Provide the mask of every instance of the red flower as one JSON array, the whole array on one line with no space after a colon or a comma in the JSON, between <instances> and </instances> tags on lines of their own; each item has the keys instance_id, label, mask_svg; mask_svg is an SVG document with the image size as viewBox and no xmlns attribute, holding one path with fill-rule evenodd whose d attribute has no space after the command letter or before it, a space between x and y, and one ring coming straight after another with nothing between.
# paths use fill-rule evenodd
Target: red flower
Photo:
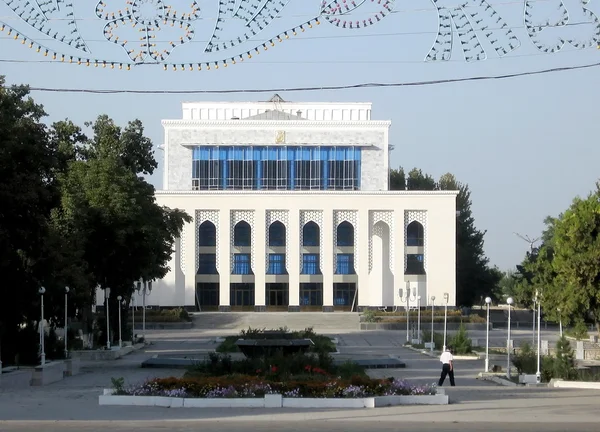
<instances>
[{"instance_id":1,"label":"red flower","mask_svg":"<svg viewBox=\"0 0 600 432\"><path fill-rule=\"evenodd\" d=\"M276 366L272 366L271 368L271 372L275 373L278 370Z\"/></svg>"},{"instance_id":2,"label":"red flower","mask_svg":"<svg viewBox=\"0 0 600 432\"><path fill-rule=\"evenodd\" d=\"M310 372L311 371L311 367L312 366L309 365L305 366L304 370L305 368L305 372L306 371Z\"/></svg>"},{"instance_id":3,"label":"red flower","mask_svg":"<svg viewBox=\"0 0 600 432\"><path fill-rule=\"evenodd\" d=\"M261 369L257 369L256 372L256 374L259 374L263 371Z\"/></svg>"}]
</instances>

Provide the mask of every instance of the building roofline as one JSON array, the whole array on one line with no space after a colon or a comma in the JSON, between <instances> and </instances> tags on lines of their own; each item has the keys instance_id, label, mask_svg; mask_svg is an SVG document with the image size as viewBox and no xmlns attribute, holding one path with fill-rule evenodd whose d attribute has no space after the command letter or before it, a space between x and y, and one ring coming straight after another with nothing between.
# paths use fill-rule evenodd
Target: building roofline
<instances>
[{"instance_id":1,"label":"building roofline","mask_svg":"<svg viewBox=\"0 0 600 432\"><path fill-rule=\"evenodd\" d=\"M273 104L290 105L311 105L334 106L336 105L341 106L345 105L352 106L367 106L372 107L373 102L329 102L307 101L285 101L281 102L265 101L184 101L180 103L183 105L222 105L268 105L272 106Z\"/></svg>"},{"instance_id":2,"label":"building roofline","mask_svg":"<svg viewBox=\"0 0 600 432\"><path fill-rule=\"evenodd\" d=\"M213 196L242 195L267 195L265 196L280 195L291 196L296 195L300 196L323 195L356 196L372 195L383 196L458 196L459 190L453 191L446 190L442 191L417 191L413 190L403 191L346 191L320 190L285 190L281 191L273 190L211 190L191 191L169 190L156 190L155 195L209 195Z\"/></svg>"},{"instance_id":3,"label":"building roofline","mask_svg":"<svg viewBox=\"0 0 600 432\"><path fill-rule=\"evenodd\" d=\"M204 120L182 119L165 119L161 121L162 127L200 127L213 126L218 127L244 126L248 127L265 126L306 127L336 127L389 127L392 123L391 121L365 120L328 121L300 120Z\"/></svg>"}]
</instances>

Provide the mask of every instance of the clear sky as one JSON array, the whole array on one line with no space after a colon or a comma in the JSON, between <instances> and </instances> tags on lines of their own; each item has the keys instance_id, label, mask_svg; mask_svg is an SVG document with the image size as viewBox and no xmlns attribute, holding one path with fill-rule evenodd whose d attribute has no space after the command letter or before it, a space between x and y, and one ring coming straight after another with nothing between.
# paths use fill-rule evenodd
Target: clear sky
<instances>
[{"instance_id":1,"label":"clear sky","mask_svg":"<svg viewBox=\"0 0 600 432\"><path fill-rule=\"evenodd\" d=\"M418 167L436 177L449 171L471 187L476 227L486 230L485 249L492 263L506 270L521 260L529 245L512 233L516 232L538 238L546 215L556 215L568 207L574 196L588 194L599 177L600 148L595 141L598 131L599 67L506 79L394 88L375 88L329 91L277 92L288 101L364 101L373 102L373 119L391 120L392 167ZM324 22L240 64L208 71L164 71L161 65L136 66L131 71L54 62L0 32L0 74L6 75L8 83L26 83L33 87L138 90L211 90L313 87L378 82L408 82L497 75L588 64L600 62L600 52L594 48L578 50L567 44L559 53L545 54L535 49L523 24L523 1L489 0L522 44L513 52L500 59L482 32L478 33L489 58L484 61L465 63L457 37L450 62L424 62L435 39L438 25L436 10L429 0L396 1L394 13L366 29L343 29ZM33 91L34 98L45 106L51 121L69 118L80 125L105 112L121 124L135 118L141 119L156 146L163 142L161 119L181 118L181 102L201 100L268 100L274 91L256 94L95 94ZM96 1L73 0L76 21L81 35L92 52L91 57L125 62L129 59L121 47L105 41L102 28L107 22L95 16ZM203 53L215 25L219 0L199 0L201 19L194 21L194 40L174 50L170 60L187 63L218 59L217 55ZM273 23L253 39L262 42L319 14L320 0L292 0ZM579 0L565 0L572 26L544 30L545 40L554 43L560 36L585 40L595 27L586 24ZM36 41L72 56L73 48L63 48L23 22L0 0L0 20ZM535 21L557 20L559 0L536 0ZM362 20L376 10L369 0L349 17ZM239 20L227 20L220 24L229 37L240 33ZM176 28L156 35L159 48L178 35ZM105 0L107 10L125 10L126 0ZM69 34L68 20L50 20L53 29ZM189 9L191 0L164 1L181 10ZM163 166L150 179L160 189ZM600 2L591 1L590 9L600 15ZM121 39L140 36L123 30ZM495 18L483 20L496 30ZM443 0L444 5L459 4L459 0ZM234 47L229 55L238 54L241 48ZM157 149L157 157L162 165L162 151Z\"/></svg>"}]
</instances>

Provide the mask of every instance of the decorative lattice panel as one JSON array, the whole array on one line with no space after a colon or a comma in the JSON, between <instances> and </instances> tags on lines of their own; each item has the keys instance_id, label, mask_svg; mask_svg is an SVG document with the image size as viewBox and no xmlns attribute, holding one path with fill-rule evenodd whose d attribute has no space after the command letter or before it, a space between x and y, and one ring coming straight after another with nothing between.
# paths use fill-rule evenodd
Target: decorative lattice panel
<instances>
[{"instance_id":1,"label":"decorative lattice panel","mask_svg":"<svg viewBox=\"0 0 600 432\"><path fill-rule=\"evenodd\" d=\"M303 265L302 246L303 248L303 229L306 224L311 221L317 224L319 228L319 260L320 270L323 271L323 212L318 210L306 210L300 212L300 227L299 231L300 241L299 240L300 248L300 269L302 269Z\"/></svg>"},{"instance_id":2,"label":"decorative lattice panel","mask_svg":"<svg viewBox=\"0 0 600 432\"><path fill-rule=\"evenodd\" d=\"M340 210L338 211L334 211L333 243L334 251L337 249L337 228L342 222L347 221L354 227L354 267L357 272L359 268L358 237L359 228L358 221L359 223L358 211L352 210ZM333 263L333 267L334 275L337 268L337 254L334 252Z\"/></svg>"},{"instance_id":3,"label":"decorative lattice panel","mask_svg":"<svg viewBox=\"0 0 600 432\"><path fill-rule=\"evenodd\" d=\"M196 223L195 242L196 270L199 266L199 229L202 224L206 221L210 222L215 225L216 247L216 267L218 271L220 271L219 262L219 247L220 241L219 218L219 210L196 210Z\"/></svg>"},{"instance_id":4,"label":"decorative lattice panel","mask_svg":"<svg viewBox=\"0 0 600 432\"><path fill-rule=\"evenodd\" d=\"M382 222L388 225L389 231L389 265L390 271L394 272L394 262L395 257L394 252L395 237L394 224L394 211L369 211L370 220L369 247L369 273L372 269L373 265L373 234L383 239L383 233L381 229L381 224L378 225L378 222Z\"/></svg>"},{"instance_id":5,"label":"decorative lattice panel","mask_svg":"<svg viewBox=\"0 0 600 432\"><path fill-rule=\"evenodd\" d=\"M278 221L282 223L285 227L285 239L286 269L287 267L287 260L289 256L289 211L285 210L267 210L265 216L265 243L266 249L268 252L269 246L269 229L272 223ZM265 258L265 274L268 270L269 264L269 253L267 252Z\"/></svg>"},{"instance_id":6,"label":"decorative lattice panel","mask_svg":"<svg viewBox=\"0 0 600 432\"><path fill-rule=\"evenodd\" d=\"M254 211L250 210L231 210L230 227L230 235L231 259L230 257L231 270L229 271L233 272L234 264L233 252L234 248L234 229L238 222L244 221L250 225L251 231L251 267L254 271L255 267L255 234Z\"/></svg>"},{"instance_id":7,"label":"decorative lattice panel","mask_svg":"<svg viewBox=\"0 0 600 432\"><path fill-rule=\"evenodd\" d=\"M409 210L405 212L405 220L404 229L405 247L407 244L407 229L408 225L414 221L419 222L423 227L424 243L423 247L424 255L424 267L426 271L427 269L427 212L424 210ZM404 257L404 268L406 268L407 262L407 256L405 252Z\"/></svg>"}]
</instances>

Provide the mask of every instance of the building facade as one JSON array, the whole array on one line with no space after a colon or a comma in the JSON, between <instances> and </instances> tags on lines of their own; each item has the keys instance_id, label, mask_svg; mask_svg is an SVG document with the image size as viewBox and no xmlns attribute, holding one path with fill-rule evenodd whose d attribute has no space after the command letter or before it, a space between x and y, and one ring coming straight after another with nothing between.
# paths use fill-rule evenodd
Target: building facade
<instances>
[{"instance_id":1,"label":"building facade","mask_svg":"<svg viewBox=\"0 0 600 432\"><path fill-rule=\"evenodd\" d=\"M390 121L371 121L371 105L367 103L288 103L276 95L270 101L247 103L183 103L183 119L162 121L165 132L163 190L156 192L158 204L185 210L195 221L185 226L170 263L170 271L164 279L156 281L148 301L149 305L194 307L198 310L307 311L355 311L363 307L405 306L408 287L410 306L431 306L431 296L439 306L446 292L450 306L455 305L455 227L456 191L388 191L389 141Z\"/></svg>"}]
</instances>

